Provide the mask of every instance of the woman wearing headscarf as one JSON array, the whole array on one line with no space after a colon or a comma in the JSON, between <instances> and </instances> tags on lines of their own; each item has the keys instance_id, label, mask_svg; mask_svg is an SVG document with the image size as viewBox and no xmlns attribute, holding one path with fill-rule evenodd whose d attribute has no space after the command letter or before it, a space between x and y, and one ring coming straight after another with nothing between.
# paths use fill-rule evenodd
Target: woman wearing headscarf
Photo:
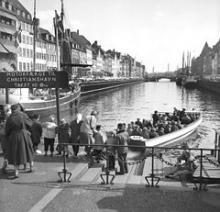
<instances>
[{"instance_id":1,"label":"woman wearing headscarf","mask_svg":"<svg viewBox=\"0 0 220 212\"><path fill-rule=\"evenodd\" d=\"M6 122L5 133L8 144L8 153L7 155L9 164L10 164L14 165L15 173L15 177L18 177L19 172L18 171L19 165L23 164L30 163L30 171L32 171L33 165L33 155L34 151L33 150L31 138L30 133L27 129L28 127L29 129L32 124L32 122L29 118L25 113L21 111L21 108L19 104L11 105L11 109L12 113L8 118Z\"/></svg>"}]
</instances>

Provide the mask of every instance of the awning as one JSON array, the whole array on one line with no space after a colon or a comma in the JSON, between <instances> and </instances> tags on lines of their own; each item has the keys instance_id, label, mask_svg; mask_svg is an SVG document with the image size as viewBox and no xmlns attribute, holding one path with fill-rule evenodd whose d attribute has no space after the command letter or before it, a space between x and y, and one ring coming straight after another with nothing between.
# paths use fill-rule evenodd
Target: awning
<instances>
[{"instance_id":1,"label":"awning","mask_svg":"<svg viewBox=\"0 0 220 212\"><path fill-rule=\"evenodd\" d=\"M8 52L0 42L0 53L8 53Z\"/></svg>"},{"instance_id":2,"label":"awning","mask_svg":"<svg viewBox=\"0 0 220 212\"><path fill-rule=\"evenodd\" d=\"M15 46L11 45L4 44L4 46L8 51L10 53L17 54L18 52L18 50Z\"/></svg>"},{"instance_id":3,"label":"awning","mask_svg":"<svg viewBox=\"0 0 220 212\"><path fill-rule=\"evenodd\" d=\"M12 29L9 28L4 26L1 24L1 32L4 32L11 35L14 35L15 31L16 33L16 28Z\"/></svg>"}]
</instances>

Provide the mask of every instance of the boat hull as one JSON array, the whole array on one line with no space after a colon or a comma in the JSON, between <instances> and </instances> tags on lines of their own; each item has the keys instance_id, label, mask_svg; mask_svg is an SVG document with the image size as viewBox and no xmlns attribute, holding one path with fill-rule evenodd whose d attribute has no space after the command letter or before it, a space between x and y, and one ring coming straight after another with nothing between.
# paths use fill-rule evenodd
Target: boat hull
<instances>
[{"instance_id":1,"label":"boat hull","mask_svg":"<svg viewBox=\"0 0 220 212\"><path fill-rule=\"evenodd\" d=\"M91 93L101 91L115 88L126 85L136 83L143 82L143 79L127 79L123 80L107 80L91 81L80 83L81 91L81 95L85 95Z\"/></svg>"},{"instance_id":2,"label":"boat hull","mask_svg":"<svg viewBox=\"0 0 220 212\"><path fill-rule=\"evenodd\" d=\"M179 143L185 142L191 135L195 133L198 127L201 124L202 120L201 114L200 116L197 120L183 128L177 131L172 132L155 138L149 139L145 139L141 137L138 139L137 135L136 137L131 137L131 141L130 141L129 145L134 145L137 147L131 147L135 150L140 150L145 148L142 147L171 147Z\"/></svg>"},{"instance_id":3,"label":"boat hull","mask_svg":"<svg viewBox=\"0 0 220 212\"><path fill-rule=\"evenodd\" d=\"M205 90L213 92L217 94L220 94L220 81L214 81L203 79L201 80L199 80L198 83L198 87L201 89L205 89Z\"/></svg>"},{"instance_id":4,"label":"boat hull","mask_svg":"<svg viewBox=\"0 0 220 212\"><path fill-rule=\"evenodd\" d=\"M19 100L14 100L10 102L9 103L9 104L20 103L23 107L24 108L28 115L32 116L34 114L38 114L42 117L47 117L52 114L56 114L57 112L56 97L55 99L49 100L23 100L25 101ZM76 111L80 100L80 89L78 89L73 92L69 92L59 98L59 106L60 112L65 111L70 109Z\"/></svg>"}]
</instances>

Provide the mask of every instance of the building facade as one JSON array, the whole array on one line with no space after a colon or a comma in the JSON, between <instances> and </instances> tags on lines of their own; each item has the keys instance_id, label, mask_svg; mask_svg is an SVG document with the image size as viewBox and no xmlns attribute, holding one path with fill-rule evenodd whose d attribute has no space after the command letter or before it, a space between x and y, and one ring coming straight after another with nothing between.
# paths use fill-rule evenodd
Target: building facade
<instances>
[{"instance_id":1,"label":"building facade","mask_svg":"<svg viewBox=\"0 0 220 212\"><path fill-rule=\"evenodd\" d=\"M18 43L17 42L18 36L15 35L17 35L18 25L17 12L17 8L13 5L13 1L10 1L0 0L0 71L12 71L17 70L17 47Z\"/></svg>"}]
</instances>

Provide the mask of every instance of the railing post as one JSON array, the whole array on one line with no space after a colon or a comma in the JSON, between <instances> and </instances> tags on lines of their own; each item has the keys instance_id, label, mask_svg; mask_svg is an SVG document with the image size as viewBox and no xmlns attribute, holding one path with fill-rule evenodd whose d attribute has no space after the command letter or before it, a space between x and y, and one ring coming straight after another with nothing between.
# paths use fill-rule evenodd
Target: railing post
<instances>
[{"instance_id":1,"label":"railing post","mask_svg":"<svg viewBox=\"0 0 220 212\"><path fill-rule=\"evenodd\" d=\"M200 149L200 173L199 186L199 190L202 190L202 176L203 162L203 149Z\"/></svg>"},{"instance_id":2,"label":"railing post","mask_svg":"<svg viewBox=\"0 0 220 212\"><path fill-rule=\"evenodd\" d=\"M106 164L106 184L109 184L109 153L108 150L106 155L107 155L106 161L107 159Z\"/></svg>"},{"instance_id":3,"label":"railing post","mask_svg":"<svg viewBox=\"0 0 220 212\"><path fill-rule=\"evenodd\" d=\"M152 147L152 161L151 174L151 187L154 187L154 147Z\"/></svg>"},{"instance_id":4,"label":"railing post","mask_svg":"<svg viewBox=\"0 0 220 212\"><path fill-rule=\"evenodd\" d=\"M218 134L216 129L215 132L215 144L214 157L218 156L217 155L217 148L218 138Z\"/></svg>"},{"instance_id":5,"label":"railing post","mask_svg":"<svg viewBox=\"0 0 220 212\"><path fill-rule=\"evenodd\" d=\"M64 148L63 152L64 162L63 174L64 172L64 182L66 182L66 170L67 172L66 167L66 145L64 145L63 150Z\"/></svg>"},{"instance_id":6,"label":"railing post","mask_svg":"<svg viewBox=\"0 0 220 212\"><path fill-rule=\"evenodd\" d=\"M63 146L63 170L59 172L58 173L59 178L60 178L59 182L70 182L70 179L72 175L72 173L67 170L66 167L66 149L68 146L68 144L62 144ZM63 174L63 180L61 175L61 174ZM67 180L67 174L69 175L69 176Z\"/></svg>"}]
</instances>

